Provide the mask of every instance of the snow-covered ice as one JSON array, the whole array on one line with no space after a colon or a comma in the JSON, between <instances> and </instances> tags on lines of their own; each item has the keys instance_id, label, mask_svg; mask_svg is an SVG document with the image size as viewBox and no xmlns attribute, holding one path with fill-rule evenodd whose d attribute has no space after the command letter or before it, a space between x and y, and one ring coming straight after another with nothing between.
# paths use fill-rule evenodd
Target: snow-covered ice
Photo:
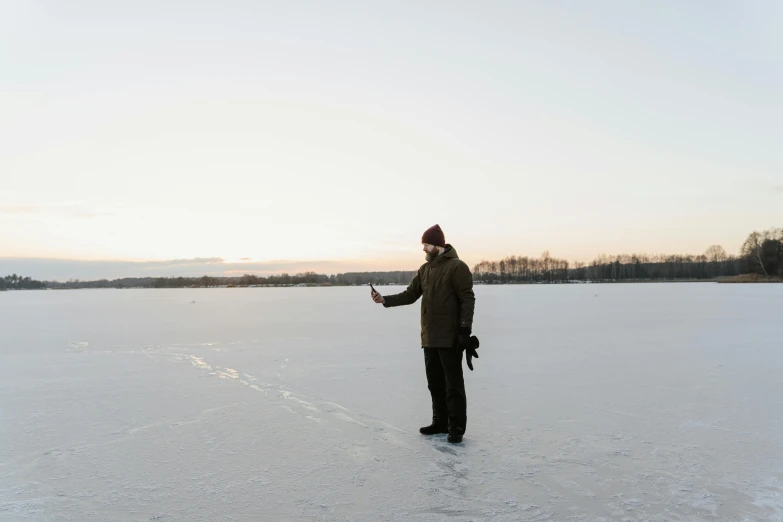
<instances>
[{"instance_id":1,"label":"snow-covered ice","mask_svg":"<svg viewBox=\"0 0 783 522\"><path fill-rule=\"evenodd\" d=\"M462 446L419 435L417 427L429 423L430 406L418 336L418 305L388 310L372 303L367 288L285 288L0 292L0 521L54 521L463 520L554 521L783 520L783 285L722 285L694 284L588 285L478 287L474 331L482 340L475 372L466 371L468 430Z\"/></svg>"}]
</instances>

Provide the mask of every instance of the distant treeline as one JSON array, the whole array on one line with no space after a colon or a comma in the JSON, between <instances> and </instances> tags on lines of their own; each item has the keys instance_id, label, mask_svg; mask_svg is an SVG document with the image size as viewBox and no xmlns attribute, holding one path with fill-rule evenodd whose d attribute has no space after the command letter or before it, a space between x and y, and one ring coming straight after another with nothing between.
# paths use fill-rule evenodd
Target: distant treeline
<instances>
[{"instance_id":1,"label":"distant treeline","mask_svg":"<svg viewBox=\"0 0 783 522\"><path fill-rule=\"evenodd\" d=\"M350 273L331 275L318 274L314 272L306 272L293 275L285 273L279 275L261 276L246 274L240 277L216 277L204 276L200 278L157 278L151 281L150 286L154 288L196 287L235 286L341 286L358 285L371 283L375 285L400 284L408 284L417 272L395 271L397 272L372 272Z\"/></svg>"},{"instance_id":2,"label":"distant treeline","mask_svg":"<svg viewBox=\"0 0 783 522\"><path fill-rule=\"evenodd\" d=\"M0 290L21 289L41 289L46 288L46 283L34 280L29 277L23 277L13 274L0 278Z\"/></svg>"},{"instance_id":3,"label":"distant treeline","mask_svg":"<svg viewBox=\"0 0 783 522\"><path fill-rule=\"evenodd\" d=\"M406 285L415 277L416 271L393 271L391 272L359 272L331 275L326 275L308 272L291 275L286 273L278 275L258 276L249 274L233 277L214 277L210 276L194 277L124 278L111 280L105 279L91 281L71 280L64 282L34 281L28 277L22 278L16 274L0 279L0 290L9 289L41 289L45 288L58 289L135 288L173 288L235 286L338 286L361 285L369 283L377 285L402 284Z\"/></svg>"},{"instance_id":4,"label":"distant treeline","mask_svg":"<svg viewBox=\"0 0 783 522\"><path fill-rule=\"evenodd\" d=\"M571 265L567 260L552 258L547 251L537 258L512 256L496 261L483 261L474 266L474 281L488 283L520 283L586 281L659 280L709 280L746 274L757 274L768 278L783 277L783 228L773 229L760 232L753 232L742 245L739 256L729 256L721 246L713 245L700 255L662 255L652 256L640 254L608 256L600 255L590 265L578 262Z\"/></svg>"},{"instance_id":5,"label":"distant treeline","mask_svg":"<svg viewBox=\"0 0 783 522\"><path fill-rule=\"evenodd\" d=\"M512 256L496 261L482 261L473 268L474 282L491 284L520 283L557 283L573 281L623 281L708 280L754 273L764 279L783 278L783 228L773 229L751 233L741 247L739 256L729 256L721 246L713 245L700 255L662 255L652 256L641 254L606 256L599 256L589 264L579 262L571 264L566 260L552 257L545 251L540 257ZM236 286L327 286L409 284L415 275L416 271L395 271L391 272L356 272L332 275L318 274L314 272L260 276L248 274L235 277L177 277L104 279L95 281L42 282L14 274L0 279L0 290L18 289L117 288L170 288Z\"/></svg>"}]
</instances>

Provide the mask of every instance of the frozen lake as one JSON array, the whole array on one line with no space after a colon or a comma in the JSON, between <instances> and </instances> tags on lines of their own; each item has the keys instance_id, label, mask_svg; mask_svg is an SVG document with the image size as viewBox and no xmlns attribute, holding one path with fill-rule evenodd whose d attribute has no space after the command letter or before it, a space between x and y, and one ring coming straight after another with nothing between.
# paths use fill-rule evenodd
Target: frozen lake
<instances>
[{"instance_id":1,"label":"frozen lake","mask_svg":"<svg viewBox=\"0 0 783 522\"><path fill-rule=\"evenodd\" d=\"M417 433L430 419L430 405L418 335L418 305L388 310L372 303L366 288L99 290L0 293L0 521L56 521L463 520L554 521L783 520L783 285L644 284L478 287L474 332L482 340L475 372L465 370L469 422L462 446Z\"/></svg>"}]
</instances>

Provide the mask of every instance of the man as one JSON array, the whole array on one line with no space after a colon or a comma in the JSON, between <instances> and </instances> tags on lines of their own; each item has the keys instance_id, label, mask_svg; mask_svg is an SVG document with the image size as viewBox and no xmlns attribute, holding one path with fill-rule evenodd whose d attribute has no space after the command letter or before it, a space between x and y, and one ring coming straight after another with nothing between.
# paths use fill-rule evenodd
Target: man
<instances>
[{"instance_id":1,"label":"man","mask_svg":"<svg viewBox=\"0 0 783 522\"><path fill-rule=\"evenodd\" d=\"M471 333L475 301L472 282L472 275L467 265L459 259L456 250L445 242L445 235L437 223L423 233L422 242L426 260L412 282L404 292L395 295L383 296L372 290L371 296L375 302L390 307L413 304L422 296L421 313L421 342L423 347L427 380L432 399L432 424L421 428L420 432L425 435L448 433L448 442L461 443L466 427L466 398L462 368L462 350L471 350Z\"/></svg>"}]
</instances>

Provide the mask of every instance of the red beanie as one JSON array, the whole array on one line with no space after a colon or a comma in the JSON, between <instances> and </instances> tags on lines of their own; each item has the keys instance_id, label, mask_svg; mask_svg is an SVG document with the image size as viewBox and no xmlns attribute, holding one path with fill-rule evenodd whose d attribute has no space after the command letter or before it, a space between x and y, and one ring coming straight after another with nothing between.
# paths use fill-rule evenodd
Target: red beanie
<instances>
[{"instance_id":1,"label":"red beanie","mask_svg":"<svg viewBox=\"0 0 783 522\"><path fill-rule=\"evenodd\" d=\"M436 246L445 247L446 246L444 233L441 229L438 224L436 224L425 231L422 237L422 243L430 244Z\"/></svg>"}]
</instances>

